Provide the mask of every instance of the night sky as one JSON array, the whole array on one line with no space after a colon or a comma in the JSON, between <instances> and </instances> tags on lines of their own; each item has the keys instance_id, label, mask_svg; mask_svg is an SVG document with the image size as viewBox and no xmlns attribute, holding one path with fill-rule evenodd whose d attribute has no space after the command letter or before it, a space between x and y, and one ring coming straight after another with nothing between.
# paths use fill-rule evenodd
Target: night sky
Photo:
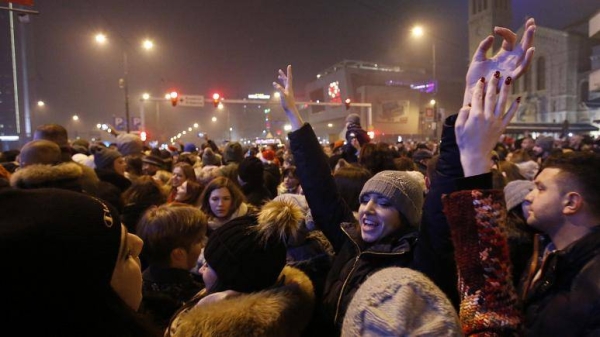
<instances>
[{"instance_id":1,"label":"night sky","mask_svg":"<svg viewBox=\"0 0 600 337\"><path fill-rule=\"evenodd\" d=\"M83 136L98 123L111 123L113 116L124 116L123 92L118 85L118 79L123 76L123 51L128 53L129 73L130 111L132 116L139 115L139 97L144 91L161 98L169 90L174 89L183 94L208 95L217 90L226 98L242 98L251 93L261 92L272 93L271 82L275 79L277 70L291 63L295 68L297 95L302 96L304 86L320 71L344 59L370 61L378 63L430 67L430 47L410 39L409 30L416 22L432 29L430 37L436 40L438 72L440 77L463 76L467 60L467 0L331 0L309 1L253 0L236 1L130 0L87 0L83 1L37 0L34 8L41 14L33 17L27 29L31 39L31 101L43 100L47 104L42 110L34 105L34 124L53 122L66 124L70 131L76 126ZM513 0L513 29L517 29L527 16L535 16L539 25L559 29L585 18L600 9L597 0ZM160 107L161 133L170 137L173 132L214 113L212 105L202 110L174 108L165 103ZM94 35L101 31L108 35L109 44L102 47L95 44ZM156 47L148 53L140 48L141 40L147 37L154 41ZM81 118L77 127L70 119L75 113ZM146 108L147 114L154 113L154 106ZM210 127L202 119L201 123L211 132Z\"/></svg>"}]
</instances>

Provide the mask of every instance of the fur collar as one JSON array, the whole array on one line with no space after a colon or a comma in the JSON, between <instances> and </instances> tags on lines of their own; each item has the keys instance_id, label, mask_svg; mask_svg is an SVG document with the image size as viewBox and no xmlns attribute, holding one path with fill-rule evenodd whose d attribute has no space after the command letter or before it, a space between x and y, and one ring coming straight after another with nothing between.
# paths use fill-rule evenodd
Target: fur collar
<instances>
[{"instance_id":1,"label":"fur collar","mask_svg":"<svg viewBox=\"0 0 600 337\"><path fill-rule=\"evenodd\" d=\"M74 186L79 185L79 189L81 189L81 185L78 181L83 177L83 169L77 164L73 162L67 162L55 166L38 164L28 166L17 171L11 177L11 186L17 188L23 188L64 187L70 189Z\"/></svg>"},{"instance_id":2,"label":"fur collar","mask_svg":"<svg viewBox=\"0 0 600 337\"><path fill-rule=\"evenodd\" d=\"M174 336L218 336L222 337L235 336L300 336L303 330L311 319L315 299L313 286L309 278L301 270L286 266L280 275L277 286L258 292L247 294L229 294L216 301L211 301L195 307L186 312L182 312L175 331L171 330Z\"/></svg>"}]
</instances>

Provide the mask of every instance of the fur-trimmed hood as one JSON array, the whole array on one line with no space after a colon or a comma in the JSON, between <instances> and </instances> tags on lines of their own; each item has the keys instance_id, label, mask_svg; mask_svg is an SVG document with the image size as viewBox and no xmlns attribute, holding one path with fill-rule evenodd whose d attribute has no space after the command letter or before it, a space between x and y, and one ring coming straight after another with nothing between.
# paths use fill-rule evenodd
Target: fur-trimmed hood
<instances>
[{"instance_id":1,"label":"fur-trimmed hood","mask_svg":"<svg viewBox=\"0 0 600 337\"><path fill-rule=\"evenodd\" d=\"M231 296L219 301L198 306L180 314L175 331L171 330L174 336L182 337L203 336L218 336L222 337L245 336L250 337L257 336L300 336L303 330L307 325L311 318L315 300L313 286L309 278L301 270L286 266L280 275L278 282L278 286L258 292Z\"/></svg>"},{"instance_id":2,"label":"fur-trimmed hood","mask_svg":"<svg viewBox=\"0 0 600 337\"><path fill-rule=\"evenodd\" d=\"M10 181L11 186L15 188L25 189L44 188L60 188L78 191L82 191L82 186L81 182L83 175L83 169L77 163L69 162L53 166L38 164L28 166L19 170L12 175Z\"/></svg>"}]
</instances>

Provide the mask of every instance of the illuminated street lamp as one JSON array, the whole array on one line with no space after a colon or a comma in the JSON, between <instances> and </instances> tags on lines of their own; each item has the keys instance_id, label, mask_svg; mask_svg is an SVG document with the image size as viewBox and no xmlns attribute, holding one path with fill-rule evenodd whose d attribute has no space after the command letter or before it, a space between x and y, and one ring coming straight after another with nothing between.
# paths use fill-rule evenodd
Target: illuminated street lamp
<instances>
[{"instance_id":1,"label":"illuminated street lamp","mask_svg":"<svg viewBox=\"0 0 600 337\"><path fill-rule=\"evenodd\" d=\"M149 93L145 93L142 95L142 99L146 101L147 100L150 98L150 94Z\"/></svg>"},{"instance_id":2,"label":"illuminated street lamp","mask_svg":"<svg viewBox=\"0 0 600 337\"><path fill-rule=\"evenodd\" d=\"M130 131L130 121L129 106L128 83L128 59L127 52L123 50L123 67L124 73L123 78L119 79L119 86L124 90L125 106L125 120L126 132L129 133ZM105 34L100 33L95 36L95 42L101 45L107 44L108 40ZM153 42L147 39L142 43L143 49L149 50L153 48Z\"/></svg>"},{"instance_id":3,"label":"illuminated street lamp","mask_svg":"<svg viewBox=\"0 0 600 337\"><path fill-rule=\"evenodd\" d=\"M153 46L154 46L152 41L148 39L147 39L143 41L142 46L144 49L149 50L153 48Z\"/></svg>"},{"instance_id":4,"label":"illuminated street lamp","mask_svg":"<svg viewBox=\"0 0 600 337\"><path fill-rule=\"evenodd\" d=\"M78 121L79 119L78 115L73 115L72 118L73 121Z\"/></svg>"},{"instance_id":5,"label":"illuminated street lamp","mask_svg":"<svg viewBox=\"0 0 600 337\"><path fill-rule=\"evenodd\" d=\"M40 101L37 102L38 107L43 107L45 106L45 102L40 100Z\"/></svg>"},{"instance_id":6,"label":"illuminated street lamp","mask_svg":"<svg viewBox=\"0 0 600 337\"><path fill-rule=\"evenodd\" d=\"M437 92L436 73L436 49L435 44L432 40L432 74L434 85L434 92ZM424 29L420 26L416 26L411 29L411 35L416 38L422 38L425 34L425 33Z\"/></svg>"},{"instance_id":7,"label":"illuminated street lamp","mask_svg":"<svg viewBox=\"0 0 600 337\"><path fill-rule=\"evenodd\" d=\"M102 33L98 33L97 35L96 33L95 39L97 43L102 44L106 43L107 41L106 35Z\"/></svg>"}]
</instances>

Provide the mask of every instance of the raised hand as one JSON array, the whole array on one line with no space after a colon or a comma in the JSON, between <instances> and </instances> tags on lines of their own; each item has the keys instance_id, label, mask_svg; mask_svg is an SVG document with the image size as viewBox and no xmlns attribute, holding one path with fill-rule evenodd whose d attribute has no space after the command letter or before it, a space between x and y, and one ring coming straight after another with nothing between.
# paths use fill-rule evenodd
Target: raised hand
<instances>
[{"instance_id":1,"label":"raised hand","mask_svg":"<svg viewBox=\"0 0 600 337\"><path fill-rule=\"evenodd\" d=\"M473 57L466 75L466 86L463 105L470 103L474 88L481 77L489 78L495 71L500 71L503 76L517 80L527 69L532 60L535 48L533 46L534 36L536 27L534 18L530 18L526 23L524 33L520 43L517 44L517 35L509 29L502 27L494 27L494 34L501 36L504 40L501 48L493 57L489 58L485 55L493 44L494 36L490 35L480 43Z\"/></svg>"},{"instance_id":2,"label":"raised hand","mask_svg":"<svg viewBox=\"0 0 600 337\"><path fill-rule=\"evenodd\" d=\"M516 113L520 100L519 96L506 111L508 97L514 80L510 77L506 77L498 93L497 88L501 80L501 73L497 70L487 84L482 76L475 84L471 102L460 110L456 120L455 129L456 139L460 152L461 163L466 177L490 172L489 156L500 136Z\"/></svg>"},{"instance_id":3,"label":"raised hand","mask_svg":"<svg viewBox=\"0 0 600 337\"><path fill-rule=\"evenodd\" d=\"M296 130L302 126L303 121L297 109L294 95L293 86L293 79L292 66L288 64L286 74L280 68L278 77L279 81L283 84L283 86L276 82L273 82L273 86L280 94L281 104L287 116L290 121L293 130Z\"/></svg>"}]
</instances>

